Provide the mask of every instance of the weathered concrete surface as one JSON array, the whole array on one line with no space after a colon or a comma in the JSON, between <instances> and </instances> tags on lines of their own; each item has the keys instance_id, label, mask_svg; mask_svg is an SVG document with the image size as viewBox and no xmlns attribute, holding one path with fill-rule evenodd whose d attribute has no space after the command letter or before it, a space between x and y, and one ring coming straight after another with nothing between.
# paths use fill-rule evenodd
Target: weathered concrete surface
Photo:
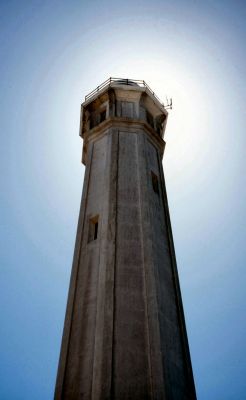
<instances>
[{"instance_id":1,"label":"weathered concrete surface","mask_svg":"<svg viewBox=\"0 0 246 400\"><path fill-rule=\"evenodd\" d=\"M181 299L161 160L164 148L163 133L166 126L163 122L161 135L156 122L166 120L166 111L152 102L136 89L129 91L128 87L120 87L112 93L106 93L84 108L82 128L85 143L83 160L86 164L86 170L66 315L57 380L55 399L94 399L139 399L192 400L196 399ZM98 215L98 238L88 242L89 220ZM89 120L93 114L93 121L101 121L98 116L105 107L107 120L90 125ZM148 112L153 116L153 125L147 122ZM152 182L153 176L157 177L157 191Z\"/></svg>"}]
</instances>

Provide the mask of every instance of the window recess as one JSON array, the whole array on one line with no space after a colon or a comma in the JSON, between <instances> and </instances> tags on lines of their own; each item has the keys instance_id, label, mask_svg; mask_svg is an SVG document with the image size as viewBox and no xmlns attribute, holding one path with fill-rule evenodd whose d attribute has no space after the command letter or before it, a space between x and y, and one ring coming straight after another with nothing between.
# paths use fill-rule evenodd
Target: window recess
<instances>
[{"instance_id":1,"label":"window recess","mask_svg":"<svg viewBox=\"0 0 246 400\"><path fill-rule=\"evenodd\" d=\"M154 118L150 112L146 110L146 119L148 124L153 128L154 128Z\"/></svg>"},{"instance_id":2,"label":"window recess","mask_svg":"<svg viewBox=\"0 0 246 400\"><path fill-rule=\"evenodd\" d=\"M159 195L159 184L157 175L152 171L151 170L152 186L152 187L155 193Z\"/></svg>"},{"instance_id":3,"label":"window recess","mask_svg":"<svg viewBox=\"0 0 246 400\"><path fill-rule=\"evenodd\" d=\"M100 112L100 123L104 121L105 119L106 121L106 109L104 109L104 110Z\"/></svg>"},{"instance_id":4,"label":"window recess","mask_svg":"<svg viewBox=\"0 0 246 400\"><path fill-rule=\"evenodd\" d=\"M88 238L88 243L93 241L97 240L98 236L98 231L99 215L97 215L89 219L89 223Z\"/></svg>"}]
</instances>

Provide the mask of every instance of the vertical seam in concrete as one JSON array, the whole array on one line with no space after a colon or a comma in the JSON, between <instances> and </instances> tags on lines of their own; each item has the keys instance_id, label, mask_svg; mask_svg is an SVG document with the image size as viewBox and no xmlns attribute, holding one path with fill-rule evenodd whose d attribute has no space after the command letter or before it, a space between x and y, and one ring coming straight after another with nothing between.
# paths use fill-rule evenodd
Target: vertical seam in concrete
<instances>
[{"instance_id":1,"label":"vertical seam in concrete","mask_svg":"<svg viewBox=\"0 0 246 400\"><path fill-rule=\"evenodd\" d=\"M68 357L69 353L69 344L71 336L72 325L74 308L77 291L77 280L80 264L82 245L83 239L83 235L85 220L86 209L87 209L88 190L90 182L91 168L92 160L93 156L94 144L92 144L91 154L89 167L88 174L88 179L87 184L85 190L85 195L84 208L82 203L83 199L83 193L82 195L81 208L80 212L83 213L82 220L82 226L80 231L80 224L78 224L76 241L79 234L79 229L81 234L80 238L79 249L78 254L79 254L76 268L74 272L75 278L74 282L75 282L71 311L69 325L69 330L68 339L66 344L65 355L65 360L62 381L61 391L60 394L62 399L63 397L64 384L66 374ZM71 273L71 277L70 286L71 284L72 279L72 275ZM70 298L70 294L69 293L68 298L69 299ZM69 291L70 293L70 289L69 287ZM65 316L65 320L66 322L66 318ZM85 167L88 168L88 166Z\"/></svg>"},{"instance_id":2,"label":"vertical seam in concrete","mask_svg":"<svg viewBox=\"0 0 246 400\"><path fill-rule=\"evenodd\" d=\"M191 390L190 394L194 395L193 399L195 400L196 398L194 382L191 362L189 350L188 339L185 324L185 320L183 308L180 288L178 275L177 270L175 251L172 234L170 218L167 196L164 175L162 168L162 164L158 153L158 161L161 179L162 181L161 189L162 187L162 198L164 209L164 216L166 223L167 228L169 249L171 257L172 270L172 274L175 291L175 299L178 311L178 318L181 334L182 348L185 356L186 366L185 372L188 371L188 380Z\"/></svg>"},{"instance_id":3,"label":"vertical seam in concrete","mask_svg":"<svg viewBox=\"0 0 246 400\"><path fill-rule=\"evenodd\" d=\"M116 168L116 173L115 194L116 194L115 199L115 253L114 274L113 295L113 312L112 333L112 347L111 378L111 399L114 399L114 371L115 365L114 352L115 330L115 326L116 306L115 308L116 302L116 295L115 291L116 281L116 274L117 252L117 230L118 208L118 177L119 155L119 132L117 129L117 133L113 131L113 135L117 135L117 147Z\"/></svg>"},{"instance_id":4,"label":"vertical seam in concrete","mask_svg":"<svg viewBox=\"0 0 246 400\"><path fill-rule=\"evenodd\" d=\"M139 136L138 134L136 135L137 139L137 166L138 182L139 202L140 208L139 206L140 214L140 218L141 240L141 244L142 260L143 264L144 284L145 303L146 315L147 332L148 356L148 360L150 375L150 383L151 395L151 399L154 399L153 394L153 382L151 358L151 350L149 334L149 320L148 299L147 291L146 276L146 266L144 254L143 237L142 215L142 205L141 196L140 179L140 175L139 171L140 167L139 162Z\"/></svg>"}]
</instances>

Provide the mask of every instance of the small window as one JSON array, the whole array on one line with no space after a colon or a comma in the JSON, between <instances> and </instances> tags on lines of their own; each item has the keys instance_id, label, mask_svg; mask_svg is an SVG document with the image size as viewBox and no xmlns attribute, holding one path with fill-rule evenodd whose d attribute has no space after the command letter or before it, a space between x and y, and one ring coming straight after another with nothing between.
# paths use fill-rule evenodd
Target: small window
<instances>
[{"instance_id":1,"label":"small window","mask_svg":"<svg viewBox=\"0 0 246 400\"><path fill-rule=\"evenodd\" d=\"M156 124L156 132L157 132L160 137L162 132L163 127L161 123L158 121Z\"/></svg>"},{"instance_id":2,"label":"small window","mask_svg":"<svg viewBox=\"0 0 246 400\"><path fill-rule=\"evenodd\" d=\"M101 110L100 117L100 123L104 121L106 118L106 109L102 111Z\"/></svg>"},{"instance_id":3,"label":"small window","mask_svg":"<svg viewBox=\"0 0 246 400\"><path fill-rule=\"evenodd\" d=\"M158 194L159 196L159 187L158 178L156 174L152 171L151 170L152 184L152 185L154 192Z\"/></svg>"},{"instance_id":4,"label":"small window","mask_svg":"<svg viewBox=\"0 0 246 400\"><path fill-rule=\"evenodd\" d=\"M94 126L94 122L92 118L90 118L89 121L89 128L92 129L93 129Z\"/></svg>"},{"instance_id":5,"label":"small window","mask_svg":"<svg viewBox=\"0 0 246 400\"><path fill-rule=\"evenodd\" d=\"M146 109L146 118L149 125L154 128L154 119L150 112L149 113Z\"/></svg>"},{"instance_id":6,"label":"small window","mask_svg":"<svg viewBox=\"0 0 246 400\"><path fill-rule=\"evenodd\" d=\"M99 217L98 215L90 219L89 222L88 242L88 243L92 241L97 240L98 236L98 223Z\"/></svg>"}]
</instances>

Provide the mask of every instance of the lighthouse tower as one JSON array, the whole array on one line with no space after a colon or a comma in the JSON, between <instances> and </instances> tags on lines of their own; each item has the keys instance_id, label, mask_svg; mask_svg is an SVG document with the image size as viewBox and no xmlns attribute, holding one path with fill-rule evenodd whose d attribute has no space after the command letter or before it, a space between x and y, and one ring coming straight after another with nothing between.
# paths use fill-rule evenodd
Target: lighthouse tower
<instances>
[{"instance_id":1,"label":"lighthouse tower","mask_svg":"<svg viewBox=\"0 0 246 400\"><path fill-rule=\"evenodd\" d=\"M165 143L163 139L168 115L164 106L144 81L110 78L87 96L81 107L80 135L83 139L83 150L82 161L86 168L67 307L55 393L55 400L110 400L195 400L196 397L183 311L162 164Z\"/></svg>"}]
</instances>

